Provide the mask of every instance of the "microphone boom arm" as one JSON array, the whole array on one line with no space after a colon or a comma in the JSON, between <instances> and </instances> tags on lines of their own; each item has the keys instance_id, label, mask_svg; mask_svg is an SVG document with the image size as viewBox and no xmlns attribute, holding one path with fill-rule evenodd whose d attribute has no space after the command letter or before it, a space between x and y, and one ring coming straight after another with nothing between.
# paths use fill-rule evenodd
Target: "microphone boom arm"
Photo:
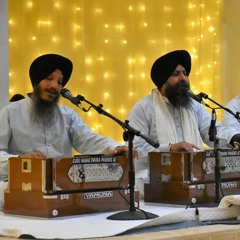
<instances>
[{"instance_id":1,"label":"microphone boom arm","mask_svg":"<svg viewBox=\"0 0 240 240\"><path fill-rule=\"evenodd\" d=\"M200 92L202 93L198 94L199 98L204 98L209 100L218 106L222 109L226 111L232 115L239 121L240 121L240 117L239 114L240 114L239 112L235 113L230 110L230 109L225 107L221 105L215 101L213 99L209 98L207 94Z\"/></svg>"},{"instance_id":2,"label":"microphone boom arm","mask_svg":"<svg viewBox=\"0 0 240 240\"><path fill-rule=\"evenodd\" d=\"M141 133L141 132L135 129L129 125L129 121L127 120L124 122L121 121L112 115L107 112L103 109L103 105L101 104L100 104L97 106L90 102L91 101L86 100L84 96L80 95L77 95L78 100L81 102L81 101L85 101L87 103L93 108L100 114L104 115L110 118L120 125L125 131L127 130L133 133L134 135L139 136L142 138L152 146L155 148L157 148L159 147L159 143L152 140L142 134Z\"/></svg>"}]
</instances>

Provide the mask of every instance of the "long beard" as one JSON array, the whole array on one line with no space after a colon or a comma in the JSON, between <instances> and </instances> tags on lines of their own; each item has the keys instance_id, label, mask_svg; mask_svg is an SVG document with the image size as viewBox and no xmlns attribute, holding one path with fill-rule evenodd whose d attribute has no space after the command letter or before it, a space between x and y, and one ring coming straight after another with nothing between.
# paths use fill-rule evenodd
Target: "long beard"
<instances>
[{"instance_id":1,"label":"long beard","mask_svg":"<svg viewBox=\"0 0 240 240\"><path fill-rule=\"evenodd\" d=\"M165 94L171 104L175 107L185 107L185 108L189 107L191 101L189 97L188 97L186 93L186 89L189 89L190 87L189 83L183 82L179 82L174 86L168 86L166 89L166 90Z\"/></svg>"},{"instance_id":2,"label":"long beard","mask_svg":"<svg viewBox=\"0 0 240 240\"><path fill-rule=\"evenodd\" d=\"M36 88L33 93L31 97L33 102L31 114L31 119L34 121L36 121L43 125L45 127L49 127L53 126L56 122L57 118L57 108L58 98L51 102L45 101L40 98L40 93L38 88Z\"/></svg>"}]
</instances>

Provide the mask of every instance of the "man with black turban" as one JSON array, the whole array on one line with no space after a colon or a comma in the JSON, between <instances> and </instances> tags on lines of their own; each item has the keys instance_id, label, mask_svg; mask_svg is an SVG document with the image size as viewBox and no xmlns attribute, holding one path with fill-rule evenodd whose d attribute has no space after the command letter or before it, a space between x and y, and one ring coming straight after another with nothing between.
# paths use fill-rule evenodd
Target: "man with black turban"
<instances>
[{"instance_id":1,"label":"man with black turban","mask_svg":"<svg viewBox=\"0 0 240 240\"><path fill-rule=\"evenodd\" d=\"M82 154L117 154L122 153L127 155L128 149L126 146L121 146L111 138L107 138L95 133L84 123L82 119L77 113L67 106L59 105L58 102L61 90L66 85L70 78L73 67L72 63L69 59L57 54L45 54L35 59L30 66L29 74L34 91L23 100L12 103L1 109L0 116L0 190L6 187L7 183L7 172L8 158L13 157L54 158L72 157L72 148ZM2 196L0 191L0 209L1 205ZM134 157L137 152L134 149Z\"/></svg>"},{"instance_id":2,"label":"man with black turban","mask_svg":"<svg viewBox=\"0 0 240 240\"><path fill-rule=\"evenodd\" d=\"M130 111L128 116L129 124L146 136L154 141L158 141L160 145L157 149L148 144L142 137L135 136L134 141L134 146L138 151L138 161L136 161L136 185L142 197L144 194L144 183L148 181L148 152L157 152L182 151L191 152L200 150L204 150L203 143L213 148L213 143L209 139L209 128L211 121L211 116L203 105L195 101L187 96L187 89L190 89L189 76L191 69L191 58L189 53L185 50L177 50L168 53L162 56L155 61L151 70L151 77L156 87L151 93L136 103ZM221 145L225 147L233 147L233 142L240 140L239 130L226 128L217 123L217 136Z\"/></svg>"}]
</instances>

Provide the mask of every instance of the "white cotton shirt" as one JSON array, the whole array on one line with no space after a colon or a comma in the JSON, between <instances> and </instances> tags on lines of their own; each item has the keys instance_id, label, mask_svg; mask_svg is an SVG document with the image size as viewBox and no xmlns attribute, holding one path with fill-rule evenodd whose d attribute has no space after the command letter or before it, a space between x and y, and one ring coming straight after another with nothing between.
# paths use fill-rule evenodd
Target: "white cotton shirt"
<instances>
[{"instance_id":1,"label":"white cotton shirt","mask_svg":"<svg viewBox=\"0 0 240 240\"><path fill-rule=\"evenodd\" d=\"M66 106L59 105L57 112L57 119L54 125L50 127L46 127L36 122L33 122L30 117L30 110L32 101L28 96L27 98L10 104L0 110L0 180L7 177L7 162L9 157L16 156L31 152L41 152L45 154L50 158L68 157L72 157L72 147L78 152L82 154L110 154L120 144L114 141L113 139L104 137L94 132L85 124L80 116L70 108Z\"/></svg>"},{"instance_id":2,"label":"white cotton shirt","mask_svg":"<svg viewBox=\"0 0 240 240\"><path fill-rule=\"evenodd\" d=\"M238 96L229 101L225 107L226 108L230 110L233 114L230 113L226 111L224 111L222 119L222 123L224 126L231 127L239 131L240 131L240 123L238 119L239 117L240 119L240 96Z\"/></svg>"}]
</instances>

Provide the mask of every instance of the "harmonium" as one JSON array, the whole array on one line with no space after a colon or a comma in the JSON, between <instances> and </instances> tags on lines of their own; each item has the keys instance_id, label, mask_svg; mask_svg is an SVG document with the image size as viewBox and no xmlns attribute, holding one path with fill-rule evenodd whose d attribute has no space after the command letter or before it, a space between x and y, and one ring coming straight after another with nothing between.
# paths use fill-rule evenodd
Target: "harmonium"
<instances>
[{"instance_id":1,"label":"harmonium","mask_svg":"<svg viewBox=\"0 0 240 240\"><path fill-rule=\"evenodd\" d=\"M213 150L198 152L150 152L148 156L149 158L149 167L150 181L144 185L144 200L147 202L151 202L167 204L187 205L192 203L193 198L196 204L207 204L216 203L216 186L217 186L220 192L220 201L223 196L238 194L240 193L240 151L234 150L224 149L219 151L218 157L220 168L220 182L216 185L215 170L216 162L215 154Z\"/></svg>"},{"instance_id":2,"label":"harmonium","mask_svg":"<svg viewBox=\"0 0 240 240\"><path fill-rule=\"evenodd\" d=\"M8 172L8 187L4 193L4 214L20 215L47 218L52 218L93 213L115 211L129 209L129 202L130 198L129 187L129 162L125 156L105 155L81 155L70 158L54 159L49 158L45 159L41 159L14 157L9 159ZM135 197L134 202L137 206L139 202L138 191L133 193Z\"/></svg>"}]
</instances>

